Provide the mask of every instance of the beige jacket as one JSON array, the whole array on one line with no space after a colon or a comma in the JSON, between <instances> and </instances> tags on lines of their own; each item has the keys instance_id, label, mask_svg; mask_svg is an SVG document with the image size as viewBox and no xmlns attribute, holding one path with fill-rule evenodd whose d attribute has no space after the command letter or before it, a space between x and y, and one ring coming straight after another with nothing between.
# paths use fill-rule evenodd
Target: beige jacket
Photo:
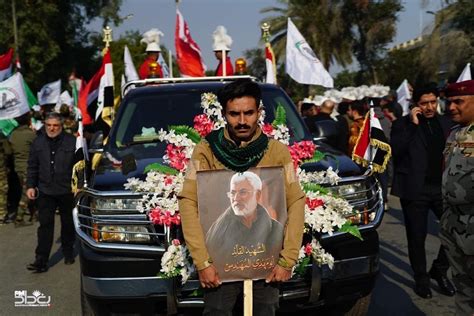
<instances>
[{"instance_id":1,"label":"beige jacket","mask_svg":"<svg viewBox=\"0 0 474 316\"><path fill-rule=\"evenodd\" d=\"M178 196L179 200L179 208L181 216L184 235L185 240L194 262L198 270L206 268L210 259L205 243L205 237L199 220L197 191L196 172L203 170L214 170L225 169L224 165L220 163L213 154L209 144L206 140L202 140L194 149L191 160L188 165L186 176L182 190ZM298 258L299 250L301 246L304 226L304 215L305 195L301 188L294 169L290 154L286 145L270 138L268 147L263 157L256 167L267 167L282 166L285 171L285 180L286 200L288 217L284 230L283 248L279 254L288 267L294 266ZM254 141L260 134L262 130L258 129L256 134L250 142ZM240 146L245 147L249 142L242 142ZM227 139L230 139L226 129L224 134Z\"/></svg>"}]
</instances>

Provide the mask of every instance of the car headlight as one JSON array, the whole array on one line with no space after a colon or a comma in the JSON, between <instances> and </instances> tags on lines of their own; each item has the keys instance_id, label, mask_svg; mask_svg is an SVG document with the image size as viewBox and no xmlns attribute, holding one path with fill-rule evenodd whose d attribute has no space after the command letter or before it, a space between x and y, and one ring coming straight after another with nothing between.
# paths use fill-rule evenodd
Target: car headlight
<instances>
[{"instance_id":1,"label":"car headlight","mask_svg":"<svg viewBox=\"0 0 474 316\"><path fill-rule=\"evenodd\" d=\"M344 198L349 201L354 200L358 200L365 199L367 198L367 194L364 182L353 182L353 183L334 186L329 188L334 194Z\"/></svg>"},{"instance_id":2,"label":"car headlight","mask_svg":"<svg viewBox=\"0 0 474 316\"><path fill-rule=\"evenodd\" d=\"M374 195L370 188L368 189L365 181L359 181L350 183L333 186L327 188L334 193L333 194L345 199L350 203L353 209L353 214L347 216L347 218L353 225L366 225L374 220L376 213L376 208L372 207L376 204L377 195Z\"/></svg>"},{"instance_id":3,"label":"car headlight","mask_svg":"<svg viewBox=\"0 0 474 316\"><path fill-rule=\"evenodd\" d=\"M136 213L141 199L132 199L128 198L122 199L98 198L93 200L91 211L93 215L102 213L107 212L107 213L115 211L123 213L126 212L131 212Z\"/></svg>"},{"instance_id":4,"label":"car headlight","mask_svg":"<svg viewBox=\"0 0 474 316\"><path fill-rule=\"evenodd\" d=\"M94 225L98 232L94 236L96 239L96 241L107 242L150 242L150 236L146 227L142 226L120 226L108 225L102 226Z\"/></svg>"}]
</instances>

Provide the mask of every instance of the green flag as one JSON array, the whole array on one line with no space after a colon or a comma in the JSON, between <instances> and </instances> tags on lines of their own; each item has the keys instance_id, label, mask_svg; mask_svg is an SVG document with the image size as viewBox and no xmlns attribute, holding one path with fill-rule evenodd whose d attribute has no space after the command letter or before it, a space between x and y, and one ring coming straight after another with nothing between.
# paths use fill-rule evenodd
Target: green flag
<instances>
[{"instance_id":1,"label":"green flag","mask_svg":"<svg viewBox=\"0 0 474 316\"><path fill-rule=\"evenodd\" d=\"M6 136L8 137L10 134L18 125L17 121L13 119L6 119L4 120L0 120L0 132Z\"/></svg>"},{"instance_id":2,"label":"green flag","mask_svg":"<svg viewBox=\"0 0 474 316\"><path fill-rule=\"evenodd\" d=\"M29 108L31 109L33 106L38 104L38 102L35 96L27 84L26 81L23 80L24 89L27 97Z\"/></svg>"}]
</instances>

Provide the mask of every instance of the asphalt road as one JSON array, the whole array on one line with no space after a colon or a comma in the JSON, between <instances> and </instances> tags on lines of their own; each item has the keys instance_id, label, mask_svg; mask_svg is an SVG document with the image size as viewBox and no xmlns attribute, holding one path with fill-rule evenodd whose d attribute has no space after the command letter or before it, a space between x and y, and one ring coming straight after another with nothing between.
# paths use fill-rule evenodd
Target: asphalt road
<instances>
[{"instance_id":1,"label":"asphalt road","mask_svg":"<svg viewBox=\"0 0 474 316\"><path fill-rule=\"evenodd\" d=\"M26 265L34 259L34 251L36 244L36 225L16 229L11 225L0 225L0 315L81 315L79 287L80 289L80 273L78 259L72 267L64 265L60 248L58 217L56 217L56 231L49 272L40 274L34 274L26 270ZM381 272L378 279L373 293L368 315L374 316L405 315L454 315L454 299L440 294L437 290L437 286L433 283L433 298L429 300L419 298L413 291L414 283L410 266L408 262L405 232L403 224L403 216L397 199L391 197L390 203L391 209L386 213L382 224L378 230L380 235ZM31 297L34 291L40 291L43 295L42 302L50 297L50 307L15 307L15 291L27 290L27 295ZM429 267L439 248L435 218L431 216L430 221L429 234L426 241L427 259Z\"/></svg>"}]
</instances>

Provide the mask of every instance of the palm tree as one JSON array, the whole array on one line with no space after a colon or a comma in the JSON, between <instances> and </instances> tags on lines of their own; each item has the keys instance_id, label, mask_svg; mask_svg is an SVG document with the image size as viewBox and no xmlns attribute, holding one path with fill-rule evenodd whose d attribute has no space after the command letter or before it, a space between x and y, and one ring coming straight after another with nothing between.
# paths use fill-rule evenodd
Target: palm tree
<instances>
[{"instance_id":1,"label":"palm tree","mask_svg":"<svg viewBox=\"0 0 474 316\"><path fill-rule=\"evenodd\" d=\"M382 57L386 49L386 45L392 41L396 33L396 29L397 13L403 8L399 0L382 0L378 1L368 0L345 0L342 9L342 13L344 17L345 28L348 32L352 39L353 52L360 66L359 74L357 80L359 84L368 82L377 83L377 77L375 69L375 65Z\"/></svg>"},{"instance_id":2,"label":"palm tree","mask_svg":"<svg viewBox=\"0 0 474 316\"><path fill-rule=\"evenodd\" d=\"M349 65L352 61L351 43L350 32L346 29L341 10L343 1L339 0L313 0L309 1L299 0L277 0L283 6L279 7L268 7L261 10L261 13L275 13L276 15L266 18L262 22L270 23L272 36L271 42L276 55L280 60L284 60L286 45L287 18L290 17L327 70L332 64L337 63L343 66Z\"/></svg>"}]
</instances>

